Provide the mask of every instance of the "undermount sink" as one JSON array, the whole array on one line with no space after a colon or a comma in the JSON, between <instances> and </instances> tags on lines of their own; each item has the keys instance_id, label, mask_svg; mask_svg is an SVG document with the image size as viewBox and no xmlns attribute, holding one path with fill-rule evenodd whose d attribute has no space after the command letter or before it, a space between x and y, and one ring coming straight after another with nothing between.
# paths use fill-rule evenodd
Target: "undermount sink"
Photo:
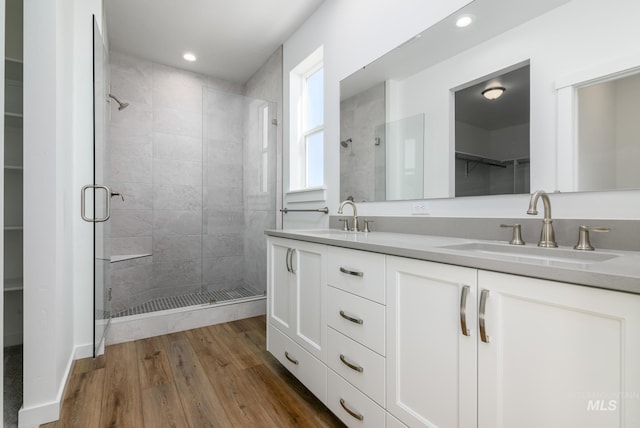
<instances>
[{"instance_id":1,"label":"undermount sink","mask_svg":"<svg viewBox=\"0 0 640 428\"><path fill-rule=\"evenodd\" d=\"M591 264L606 261L618 257L618 254L597 252L586 252L574 250L557 248L546 248L488 243L468 243L442 246L438 248L444 249L468 252L480 255L507 257L516 261L528 261L543 262L545 261L580 264Z\"/></svg>"},{"instance_id":2,"label":"undermount sink","mask_svg":"<svg viewBox=\"0 0 640 428\"><path fill-rule=\"evenodd\" d=\"M362 232L349 231L351 230L347 231L340 229L316 229L318 230L314 230L310 231L310 233L322 235L347 234L358 234Z\"/></svg>"}]
</instances>

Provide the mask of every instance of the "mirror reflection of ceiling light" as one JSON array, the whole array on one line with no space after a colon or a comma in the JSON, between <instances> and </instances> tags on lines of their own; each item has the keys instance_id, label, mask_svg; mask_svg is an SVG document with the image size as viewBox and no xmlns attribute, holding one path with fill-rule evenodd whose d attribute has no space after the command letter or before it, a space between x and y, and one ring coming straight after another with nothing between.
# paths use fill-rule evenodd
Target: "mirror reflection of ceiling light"
<instances>
[{"instance_id":1,"label":"mirror reflection of ceiling light","mask_svg":"<svg viewBox=\"0 0 640 428\"><path fill-rule=\"evenodd\" d=\"M193 62L197 60L196 56L192 53L187 52L187 53L184 54L183 57L186 61Z\"/></svg>"},{"instance_id":2,"label":"mirror reflection of ceiling light","mask_svg":"<svg viewBox=\"0 0 640 428\"><path fill-rule=\"evenodd\" d=\"M492 100L494 100L498 98L505 92L505 88L500 86L494 86L486 89L482 91L482 95L487 99Z\"/></svg>"},{"instance_id":3,"label":"mirror reflection of ceiling light","mask_svg":"<svg viewBox=\"0 0 640 428\"><path fill-rule=\"evenodd\" d=\"M469 26L473 21L474 19L472 15L464 15L457 19L456 24L457 27L462 28Z\"/></svg>"}]
</instances>

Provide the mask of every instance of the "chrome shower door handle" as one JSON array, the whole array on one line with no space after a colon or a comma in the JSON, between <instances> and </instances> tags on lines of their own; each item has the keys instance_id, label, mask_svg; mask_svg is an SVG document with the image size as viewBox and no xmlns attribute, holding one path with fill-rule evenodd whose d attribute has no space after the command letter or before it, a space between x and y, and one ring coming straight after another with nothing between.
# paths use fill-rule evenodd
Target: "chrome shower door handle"
<instances>
[{"instance_id":1,"label":"chrome shower door handle","mask_svg":"<svg viewBox=\"0 0 640 428\"><path fill-rule=\"evenodd\" d=\"M94 185L90 184L82 187L81 192L81 216L84 221L95 223L98 222L106 222L110 217L110 201L112 193L111 189L104 185ZM90 218L86 216L85 203L85 195L87 189L101 189L105 190L105 204L106 212L104 217L96 218ZM94 199L95 197L95 190L94 192ZM95 206L95 200L94 203Z\"/></svg>"}]
</instances>

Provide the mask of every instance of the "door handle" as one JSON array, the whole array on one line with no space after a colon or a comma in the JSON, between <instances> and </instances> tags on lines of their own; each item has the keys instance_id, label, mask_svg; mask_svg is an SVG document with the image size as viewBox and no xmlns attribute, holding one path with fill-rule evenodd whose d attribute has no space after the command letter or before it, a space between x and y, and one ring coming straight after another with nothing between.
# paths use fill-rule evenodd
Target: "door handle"
<instances>
[{"instance_id":1,"label":"door handle","mask_svg":"<svg viewBox=\"0 0 640 428\"><path fill-rule=\"evenodd\" d=\"M81 192L81 216L84 221L95 223L98 222L106 222L110 217L110 200L113 193L110 188L104 185L93 185L89 184L82 187ZM85 205L85 195L87 189L101 189L105 190L105 202L106 212L105 217L95 218L90 218L86 216ZM94 199L95 197L95 190L94 192ZM95 206L95 200L94 203Z\"/></svg>"},{"instance_id":2,"label":"door handle","mask_svg":"<svg viewBox=\"0 0 640 428\"><path fill-rule=\"evenodd\" d=\"M288 272L291 273L291 268L289 263L290 259L291 248L287 248L287 252L285 258L286 267Z\"/></svg>"},{"instance_id":3,"label":"door handle","mask_svg":"<svg viewBox=\"0 0 640 428\"><path fill-rule=\"evenodd\" d=\"M485 319L486 313L486 302L489 295L489 290L484 289L481 293L479 308L479 320L480 336L482 341L489 344L490 339L486 332L486 323Z\"/></svg>"},{"instance_id":4,"label":"door handle","mask_svg":"<svg viewBox=\"0 0 640 428\"><path fill-rule=\"evenodd\" d=\"M470 286L465 285L462 289L461 295L460 306L460 323L462 334L466 336L470 336L470 331L467 327L466 318L466 312L467 298L470 291Z\"/></svg>"},{"instance_id":5,"label":"door handle","mask_svg":"<svg viewBox=\"0 0 640 428\"><path fill-rule=\"evenodd\" d=\"M293 247L289 255L290 272L293 274L296 274L296 272L293 266L293 257L296 250Z\"/></svg>"}]
</instances>

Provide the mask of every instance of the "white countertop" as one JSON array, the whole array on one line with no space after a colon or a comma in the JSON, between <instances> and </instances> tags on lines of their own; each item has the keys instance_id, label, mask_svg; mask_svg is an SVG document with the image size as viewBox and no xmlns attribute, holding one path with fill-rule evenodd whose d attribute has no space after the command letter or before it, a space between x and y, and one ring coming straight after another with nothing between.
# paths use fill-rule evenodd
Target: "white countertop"
<instances>
[{"instance_id":1,"label":"white countertop","mask_svg":"<svg viewBox=\"0 0 640 428\"><path fill-rule=\"evenodd\" d=\"M426 235L379 232L362 233L346 232L335 229L316 229L314 230L266 230L265 234L269 236L280 237L405 257L520 275L612 290L640 294L640 252L608 250L578 251L570 247L550 248L542 248L529 244L524 247L510 245L502 241L489 241ZM517 253L521 251L535 253L522 255ZM482 251L485 246L490 251Z\"/></svg>"}]
</instances>

